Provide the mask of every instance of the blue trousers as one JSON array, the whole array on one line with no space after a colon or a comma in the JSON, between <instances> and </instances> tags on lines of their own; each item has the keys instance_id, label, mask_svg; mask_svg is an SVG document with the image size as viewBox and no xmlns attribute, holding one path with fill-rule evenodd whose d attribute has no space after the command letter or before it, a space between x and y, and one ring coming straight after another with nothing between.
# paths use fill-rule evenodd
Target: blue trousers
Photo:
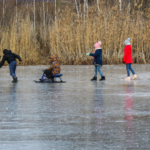
<instances>
[{"instance_id":1,"label":"blue trousers","mask_svg":"<svg viewBox=\"0 0 150 150\"><path fill-rule=\"evenodd\" d=\"M130 70L134 76L135 73L133 69L132 70L131 64L126 64L127 75L130 76Z\"/></svg>"},{"instance_id":2,"label":"blue trousers","mask_svg":"<svg viewBox=\"0 0 150 150\"><path fill-rule=\"evenodd\" d=\"M102 78L103 74L100 69L100 66L95 66L95 75L93 76L97 77L97 71L98 71Z\"/></svg>"},{"instance_id":3,"label":"blue trousers","mask_svg":"<svg viewBox=\"0 0 150 150\"><path fill-rule=\"evenodd\" d=\"M9 64L10 74L13 78L16 77L15 71L16 73L16 68L17 64L16 61L13 61Z\"/></svg>"}]
</instances>

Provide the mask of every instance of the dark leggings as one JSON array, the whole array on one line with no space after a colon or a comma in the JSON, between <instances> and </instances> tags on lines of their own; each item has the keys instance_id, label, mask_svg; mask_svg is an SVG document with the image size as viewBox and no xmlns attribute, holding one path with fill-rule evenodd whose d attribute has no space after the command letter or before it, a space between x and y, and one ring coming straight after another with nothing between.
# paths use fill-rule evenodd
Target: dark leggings
<instances>
[{"instance_id":1,"label":"dark leggings","mask_svg":"<svg viewBox=\"0 0 150 150\"><path fill-rule=\"evenodd\" d=\"M47 78L51 79L55 78L53 76L52 78L53 74L51 70L45 70L44 73L47 77Z\"/></svg>"},{"instance_id":2,"label":"dark leggings","mask_svg":"<svg viewBox=\"0 0 150 150\"><path fill-rule=\"evenodd\" d=\"M130 75L130 70L134 76L135 73L131 66L131 62L130 64L126 64L127 74L129 77Z\"/></svg>"}]
</instances>

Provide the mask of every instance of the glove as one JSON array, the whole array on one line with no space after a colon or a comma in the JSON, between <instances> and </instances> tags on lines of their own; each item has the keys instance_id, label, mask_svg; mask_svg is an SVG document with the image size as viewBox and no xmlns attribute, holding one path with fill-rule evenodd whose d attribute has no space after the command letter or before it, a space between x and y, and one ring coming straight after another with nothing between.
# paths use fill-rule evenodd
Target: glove
<instances>
[{"instance_id":1,"label":"glove","mask_svg":"<svg viewBox=\"0 0 150 150\"><path fill-rule=\"evenodd\" d=\"M89 54L91 53L86 53L87 56L91 55Z\"/></svg>"},{"instance_id":2,"label":"glove","mask_svg":"<svg viewBox=\"0 0 150 150\"><path fill-rule=\"evenodd\" d=\"M125 64L124 60L123 63Z\"/></svg>"}]
</instances>

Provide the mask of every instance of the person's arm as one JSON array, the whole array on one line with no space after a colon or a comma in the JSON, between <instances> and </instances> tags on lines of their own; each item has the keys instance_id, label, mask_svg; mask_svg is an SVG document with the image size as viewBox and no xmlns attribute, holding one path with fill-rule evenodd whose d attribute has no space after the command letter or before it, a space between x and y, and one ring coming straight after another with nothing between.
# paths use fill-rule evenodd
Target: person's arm
<instances>
[{"instance_id":1,"label":"person's arm","mask_svg":"<svg viewBox=\"0 0 150 150\"><path fill-rule=\"evenodd\" d=\"M99 55L99 51L95 50L97 51L94 53L86 53L87 56L91 56L95 57Z\"/></svg>"},{"instance_id":2,"label":"person's arm","mask_svg":"<svg viewBox=\"0 0 150 150\"><path fill-rule=\"evenodd\" d=\"M5 56L3 56L3 58L0 64L0 68L4 65L5 61Z\"/></svg>"},{"instance_id":3,"label":"person's arm","mask_svg":"<svg viewBox=\"0 0 150 150\"><path fill-rule=\"evenodd\" d=\"M53 66L51 65L50 67L45 70L52 70Z\"/></svg>"},{"instance_id":4,"label":"person's arm","mask_svg":"<svg viewBox=\"0 0 150 150\"><path fill-rule=\"evenodd\" d=\"M52 63L49 68L45 69L48 70L52 70L54 67L53 63Z\"/></svg>"},{"instance_id":5,"label":"person's arm","mask_svg":"<svg viewBox=\"0 0 150 150\"><path fill-rule=\"evenodd\" d=\"M125 63L127 55L127 47L124 48L124 53L123 62Z\"/></svg>"},{"instance_id":6,"label":"person's arm","mask_svg":"<svg viewBox=\"0 0 150 150\"><path fill-rule=\"evenodd\" d=\"M97 57L99 55L99 51L97 49L95 53L91 53L88 55L95 57Z\"/></svg>"},{"instance_id":7,"label":"person's arm","mask_svg":"<svg viewBox=\"0 0 150 150\"><path fill-rule=\"evenodd\" d=\"M14 57L18 59L20 61L22 61L20 56L16 54L13 53Z\"/></svg>"}]
</instances>

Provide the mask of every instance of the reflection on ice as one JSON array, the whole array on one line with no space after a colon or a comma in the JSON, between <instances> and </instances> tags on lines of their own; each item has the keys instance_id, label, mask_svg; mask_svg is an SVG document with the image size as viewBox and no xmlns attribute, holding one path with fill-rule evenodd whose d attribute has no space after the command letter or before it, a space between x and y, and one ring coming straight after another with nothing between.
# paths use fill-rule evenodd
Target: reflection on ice
<instances>
[{"instance_id":1,"label":"reflection on ice","mask_svg":"<svg viewBox=\"0 0 150 150\"><path fill-rule=\"evenodd\" d=\"M126 89L125 90L126 94L125 92L126 96L125 94L125 112L126 128L126 141L125 139L126 145L126 149L129 149L133 148L135 142L134 141L134 134L133 119L133 112L132 114L133 105L132 92L133 94L134 87L130 85L127 85Z\"/></svg>"},{"instance_id":2,"label":"reflection on ice","mask_svg":"<svg viewBox=\"0 0 150 150\"><path fill-rule=\"evenodd\" d=\"M68 82L64 84L42 84L34 83L33 80L39 79L41 75L41 70L46 67L38 66L18 67L17 73L19 80L18 84L13 84L12 85L7 66L1 69L0 84L0 96L1 100L0 117L0 149L3 150L66 150L103 150L107 149L116 150L129 150L134 149L143 150L150 149L149 135L150 131L149 123L150 125L150 95L149 91L150 87L149 83L150 69L150 65L135 65L134 68L138 75L138 79L129 83L124 80L126 73L125 67L122 65L120 66L105 66L102 70L106 76L106 81L91 82L90 80L93 75L94 66L62 66L63 80Z\"/></svg>"}]
</instances>

